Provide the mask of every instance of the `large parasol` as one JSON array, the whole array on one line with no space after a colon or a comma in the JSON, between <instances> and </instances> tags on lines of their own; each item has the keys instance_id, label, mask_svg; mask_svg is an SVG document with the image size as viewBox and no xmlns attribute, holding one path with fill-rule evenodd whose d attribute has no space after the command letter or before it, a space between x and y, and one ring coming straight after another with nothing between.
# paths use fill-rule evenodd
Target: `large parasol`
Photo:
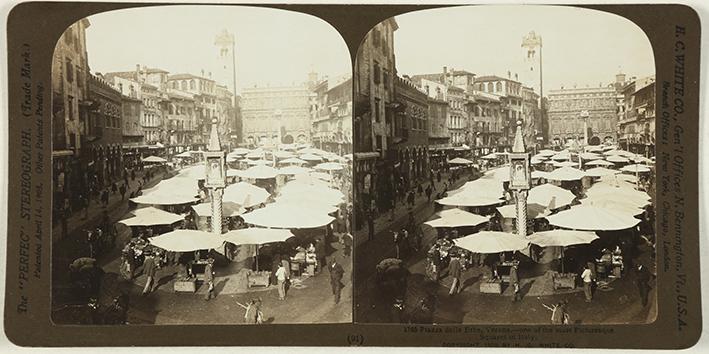
<instances>
[{"instance_id":1,"label":"large parasol","mask_svg":"<svg viewBox=\"0 0 709 354\"><path fill-rule=\"evenodd\" d=\"M635 226L641 221L629 214L620 213L616 210L594 206L581 205L559 213L554 215L547 216L547 219L551 225L565 228L578 230L601 231L624 230Z\"/></svg>"},{"instance_id":2,"label":"large parasol","mask_svg":"<svg viewBox=\"0 0 709 354\"><path fill-rule=\"evenodd\" d=\"M219 249L223 244L223 239L208 232L196 230L184 230L180 229L150 238L149 241L152 245L168 251L179 252L189 252L198 250Z\"/></svg>"},{"instance_id":3,"label":"large parasol","mask_svg":"<svg viewBox=\"0 0 709 354\"><path fill-rule=\"evenodd\" d=\"M455 208L441 211L437 214L438 218L423 223L435 228L448 227L476 226L489 221L489 217L479 215Z\"/></svg>"},{"instance_id":4,"label":"large parasol","mask_svg":"<svg viewBox=\"0 0 709 354\"><path fill-rule=\"evenodd\" d=\"M293 229L318 228L329 224L335 219L324 213L311 210L305 205L296 205L275 203L242 215L245 222L251 224L265 227L276 228Z\"/></svg>"},{"instance_id":5,"label":"large parasol","mask_svg":"<svg viewBox=\"0 0 709 354\"><path fill-rule=\"evenodd\" d=\"M231 184L224 189L223 200L226 202L233 202L244 207L250 207L261 204L266 202L271 195L264 189L245 182L237 182L239 183Z\"/></svg>"},{"instance_id":6,"label":"large parasol","mask_svg":"<svg viewBox=\"0 0 709 354\"><path fill-rule=\"evenodd\" d=\"M134 216L118 221L128 226L144 226L165 225L169 225L184 220L183 216L152 207L138 208L130 213Z\"/></svg>"},{"instance_id":7,"label":"large parasol","mask_svg":"<svg viewBox=\"0 0 709 354\"><path fill-rule=\"evenodd\" d=\"M475 253L495 253L511 251L518 251L523 250L528 247L529 242L524 238L510 233L495 231L484 231L453 240L456 246Z\"/></svg>"},{"instance_id":8,"label":"large parasol","mask_svg":"<svg viewBox=\"0 0 709 354\"><path fill-rule=\"evenodd\" d=\"M552 184L549 183L541 185L532 188L529 192L527 201L531 204L536 203L544 206L550 209L556 209L570 204L575 200L575 195L570 191Z\"/></svg>"}]
</instances>

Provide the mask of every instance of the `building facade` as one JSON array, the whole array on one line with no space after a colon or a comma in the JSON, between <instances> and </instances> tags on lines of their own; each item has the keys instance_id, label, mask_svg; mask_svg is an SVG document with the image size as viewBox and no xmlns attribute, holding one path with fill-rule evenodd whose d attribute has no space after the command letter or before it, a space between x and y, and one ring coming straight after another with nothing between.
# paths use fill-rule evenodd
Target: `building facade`
<instances>
[{"instance_id":1,"label":"building facade","mask_svg":"<svg viewBox=\"0 0 709 354\"><path fill-rule=\"evenodd\" d=\"M304 143L310 142L311 92L305 84L298 86L276 87L260 87L246 88L242 90L241 105L242 127L245 143L252 146L274 146L279 144Z\"/></svg>"},{"instance_id":2,"label":"building facade","mask_svg":"<svg viewBox=\"0 0 709 354\"><path fill-rule=\"evenodd\" d=\"M376 25L367 35L359 48L355 65L355 76L353 81L355 109L354 116L354 176L354 194L356 201L367 213L371 212L371 203L381 210L389 209L393 195L391 172L396 155L388 152L394 129L392 106L394 98L394 79L396 72L394 50L394 33L398 28L396 21L391 18Z\"/></svg>"},{"instance_id":3,"label":"building facade","mask_svg":"<svg viewBox=\"0 0 709 354\"><path fill-rule=\"evenodd\" d=\"M549 107L548 111L549 133L548 133L551 144L559 146L563 145L570 140L576 140L583 144L584 130L584 119L581 112L588 112L589 116L586 120L589 140L586 144L596 145L606 142L617 142L618 109L616 100L617 92L614 84L604 86L598 87L570 88L563 88L549 91Z\"/></svg>"},{"instance_id":4,"label":"building facade","mask_svg":"<svg viewBox=\"0 0 709 354\"><path fill-rule=\"evenodd\" d=\"M504 132L503 128L504 122L501 110L501 104L500 97L496 95L476 91L472 97L473 99L470 105L470 112L471 129L474 137L470 146L479 147L487 147L496 146L502 138Z\"/></svg>"},{"instance_id":5,"label":"building facade","mask_svg":"<svg viewBox=\"0 0 709 354\"><path fill-rule=\"evenodd\" d=\"M168 136L168 140L171 145L179 145L184 146L191 145L197 142L194 136L198 126L196 115L195 101L193 97L190 93L182 91L178 89L168 88L167 95L169 100L165 122L165 126Z\"/></svg>"},{"instance_id":6,"label":"building facade","mask_svg":"<svg viewBox=\"0 0 709 354\"><path fill-rule=\"evenodd\" d=\"M624 117L618 122L619 132L619 143L630 151L654 157L655 153L656 112L655 75L650 76L632 81L621 90L624 97Z\"/></svg>"},{"instance_id":7,"label":"building facade","mask_svg":"<svg viewBox=\"0 0 709 354\"><path fill-rule=\"evenodd\" d=\"M91 25L87 19L82 19L68 27L60 38L56 45L52 62L52 90L51 94L52 116L52 154L53 184L55 211L63 209L65 197L69 202L71 206L78 206L80 201L79 193L72 193L83 190L87 183L87 176L86 169L88 161L81 156L88 124L88 78L90 74L87 55L85 30Z\"/></svg>"},{"instance_id":8,"label":"building facade","mask_svg":"<svg viewBox=\"0 0 709 354\"><path fill-rule=\"evenodd\" d=\"M90 176L95 176L99 182L97 187L104 187L111 181L122 178L123 167L122 146L123 139L122 132L122 100L120 92L112 88L109 83L99 76L89 75L88 86L88 96L90 104L89 113L89 120L86 133L86 144L83 148L83 155L87 157L87 171Z\"/></svg>"},{"instance_id":9,"label":"building facade","mask_svg":"<svg viewBox=\"0 0 709 354\"><path fill-rule=\"evenodd\" d=\"M209 132L212 118L218 118L216 114L217 110L217 93L216 82L210 78L206 77L202 70L201 76L187 73L181 73L167 76L167 86L174 90L178 90L191 94L194 101L194 110L196 127L195 128L196 134L193 139L193 143L205 144L209 138Z\"/></svg>"},{"instance_id":10,"label":"building facade","mask_svg":"<svg viewBox=\"0 0 709 354\"><path fill-rule=\"evenodd\" d=\"M394 177L404 182L404 187L408 189L414 185L416 180L427 176L429 155L428 150L428 124L428 96L407 78L396 77L395 78L395 99L394 136L392 148L398 153L394 165Z\"/></svg>"},{"instance_id":11,"label":"building facade","mask_svg":"<svg viewBox=\"0 0 709 354\"><path fill-rule=\"evenodd\" d=\"M315 92L318 96L318 106L317 113L313 120L312 135L313 144L324 150L334 152L340 155L352 153L352 85L352 79L350 78L330 88L328 86L328 81L324 80L320 85L324 85L320 90Z\"/></svg>"},{"instance_id":12,"label":"building facade","mask_svg":"<svg viewBox=\"0 0 709 354\"><path fill-rule=\"evenodd\" d=\"M502 127L503 133L500 139L499 143L503 145L510 145L513 140L516 129L517 121L523 119L523 107L522 84L516 79L512 80L512 74L508 71L508 78L499 77L494 75L477 77L474 86L475 90L498 96L500 100L500 110L502 117Z\"/></svg>"}]
</instances>

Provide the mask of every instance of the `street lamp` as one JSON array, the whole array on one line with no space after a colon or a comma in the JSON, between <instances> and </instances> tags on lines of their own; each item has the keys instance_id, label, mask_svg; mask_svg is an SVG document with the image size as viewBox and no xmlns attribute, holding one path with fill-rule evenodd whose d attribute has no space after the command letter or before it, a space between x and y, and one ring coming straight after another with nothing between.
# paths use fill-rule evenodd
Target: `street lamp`
<instances>
[{"instance_id":1,"label":"street lamp","mask_svg":"<svg viewBox=\"0 0 709 354\"><path fill-rule=\"evenodd\" d=\"M217 118L212 118L211 125L210 139L207 147L207 151L204 152L205 162L205 187L210 190L211 206L211 215L212 233L218 235L222 235L222 201L224 188L226 187L226 170L225 166L226 154L221 148L217 127Z\"/></svg>"},{"instance_id":2,"label":"street lamp","mask_svg":"<svg viewBox=\"0 0 709 354\"><path fill-rule=\"evenodd\" d=\"M530 155L525 149L522 132L522 122L518 120L514 143L512 148L512 152L508 154L510 163L510 179L509 188L514 191L514 195L516 203L516 211L518 235L525 238L527 234L527 198L528 192L531 187Z\"/></svg>"}]
</instances>

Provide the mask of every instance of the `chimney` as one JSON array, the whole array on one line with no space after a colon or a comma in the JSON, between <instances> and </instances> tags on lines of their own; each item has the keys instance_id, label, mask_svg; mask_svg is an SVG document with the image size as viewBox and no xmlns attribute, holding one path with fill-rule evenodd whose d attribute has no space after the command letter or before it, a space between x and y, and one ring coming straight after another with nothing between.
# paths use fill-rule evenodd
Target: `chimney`
<instances>
[{"instance_id":1,"label":"chimney","mask_svg":"<svg viewBox=\"0 0 709 354\"><path fill-rule=\"evenodd\" d=\"M511 79L511 73L508 69L507 73L508 75L508 79Z\"/></svg>"},{"instance_id":2,"label":"chimney","mask_svg":"<svg viewBox=\"0 0 709 354\"><path fill-rule=\"evenodd\" d=\"M204 69L201 69L201 77L204 77Z\"/></svg>"},{"instance_id":3,"label":"chimney","mask_svg":"<svg viewBox=\"0 0 709 354\"><path fill-rule=\"evenodd\" d=\"M136 79L139 79L140 73L140 64L136 64L135 75L136 75Z\"/></svg>"},{"instance_id":4,"label":"chimney","mask_svg":"<svg viewBox=\"0 0 709 354\"><path fill-rule=\"evenodd\" d=\"M443 78L444 84L447 80L448 72L447 67L448 66L443 66Z\"/></svg>"},{"instance_id":5,"label":"chimney","mask_svg":"<svg viewBox=\"0 0 709 354\"><path fill-rule=\"evenodd\" d=\"M516 72L514 76L515 76L515 81L518 81L518 75Z\"/></svg>"}]
</instances>

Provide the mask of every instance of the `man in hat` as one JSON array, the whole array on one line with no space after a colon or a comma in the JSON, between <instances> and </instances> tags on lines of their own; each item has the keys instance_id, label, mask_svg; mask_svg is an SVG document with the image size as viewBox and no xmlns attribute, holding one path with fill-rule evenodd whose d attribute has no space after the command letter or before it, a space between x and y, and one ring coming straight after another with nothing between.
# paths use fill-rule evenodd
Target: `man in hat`
<instances>
[{"instance_id":1,"label":"man in hat","mask_svg":"<svg viewBox=\"0 0 709 354\"><path fill-rule=\"evenodd\" d=\"M341 281L343 277L344 271L342 267L336 259L337 258L332 258L331 263L328 267L330 271L330 281L332 289L333 294L335 298L335 304L339 303L341 294L342 287L344 286Z\"/></svg>"},{"instance_id":2,"label":"man in hat","mask_svg":"<svg viewBox=\"0 0 709 354\"><path fill-rule=\"evenodd\" d=\"M205 296L205 301L209 301L211 298L216 297L214 293L214 273L213 268L214 258L209 257L207 263L205 267L204 275L205 279L204 282L208 287L207 292Z\"/></svg>"},{"instance_id":3,"label":"man in hat","mask_svg":"<svg viewBox=\"0 0 709 354\"><path fill-rule=\"evenodd\" d=\"M275 275L277 282L278 288L279 300L285 300L286 296L286 283L287 279L286 275L286 271L283 265L283 263L278 263L278 268L275 274Z\"/></svg>"},{"instance_id":4,"label":"man in hat","mask_svg":"<svg viewBox=\"0 0 709 354\"><path fill-rule=\"evenodd\" d=\"M636 284L638 288L641 301L643 307L647 306L648 300L648 295L651 288L649 283L653 275L648 271L646 267L640 264L636 268Z\"/></svg>"},{"instance_id":5,"label":"man in hat","mask_svg":"<svg viewBox=\"0 0 709 354\"><path fill-rule=\"evenodd\" d=\"M156 264L155 259L151 251L147 250L145 252L145 257L143 265L143 272L146 276L146 283L142 293L143 296L148 295L154 289L152 289L157 268Z\"/></svg>"},{"instance_id":6,"label":"man in hat","mask_svg":"<svg viewBox=\"0 0 709 354\"><path fill-rule=\"evenodd\" d=\"M513 288L513 297L512 302L516 302L520 300L521 300L520 291L519 279L518 272L518 264L519 263L515 262L510 269L510 284Z\"/></svg>"},{"instance_id":7,"label":"man in hat","mask_svg":"<svg viewBox=\"0 0 709 354\"><path fill-rule=\"evenodd\" d=\"M452 279L452 284L449 292L449 296L452 296L460 292L460 280L462 268L459 257L457 253L452 253L450 262L449 267L449 273Z\"/></svg>"}]
</instances>

